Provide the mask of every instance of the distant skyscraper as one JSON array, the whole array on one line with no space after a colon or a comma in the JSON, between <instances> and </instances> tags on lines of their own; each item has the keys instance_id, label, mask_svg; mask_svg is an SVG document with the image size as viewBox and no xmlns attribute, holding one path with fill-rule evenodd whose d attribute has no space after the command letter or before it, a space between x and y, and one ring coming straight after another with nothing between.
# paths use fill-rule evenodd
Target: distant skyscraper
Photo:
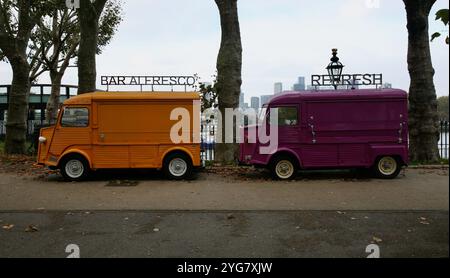
<instances>
[{"instance_id":1,"label":"distant skyscraper","mask_svg":"<svg viewBox=\"0 0 450 278\"><path fill-rule=\"evenodd\" d=\"M275 83L274 86L274 94L278 94L283 92L283 83L279 82L277 83Z\"/></svg>"},{"instance_id":2,"label":"distant skyscraper","mask_svg":"<svg viewBox=\"0 0 450 278\"><path fill-rule=\"evenodd\" d=\"M298 78L298 83L293 85L295 86L293 87L294 91L305 91L306 87L305 81L305 77L301 76L299 77Z\"/></svg>"},{"instance_id":3,"label":"distant skyscraper","mask_svg":"<svg viewBox=\"0 0 450 278\"><path fill-rule=\"evenodd\" d=\"M256 110L260 108L260 98L256 97L252 97L251 100L251 108Z\"/></svg>"},{"instance_id":4,"label":"distant skyscraper","mask_svg":"<svg viewBox=\"0 0 450 278\"><path fill-rule=\"evenodd\" d=\"M245 108L245 94L242 92L241 91L239 102L239 107L241 108Z\"/></svg>"},{"instance_id":5,"label":"distant skyscraper","mask_svg":"<svg viewBox=\"0 0 450 278\"><path fill-rule=\"evenodd\" d=\"M261 96L261 103L260 101L261 106L262 106L269 103L271 99L274 96L272 95L265 95Z\"/></svg>"}]
</instances>

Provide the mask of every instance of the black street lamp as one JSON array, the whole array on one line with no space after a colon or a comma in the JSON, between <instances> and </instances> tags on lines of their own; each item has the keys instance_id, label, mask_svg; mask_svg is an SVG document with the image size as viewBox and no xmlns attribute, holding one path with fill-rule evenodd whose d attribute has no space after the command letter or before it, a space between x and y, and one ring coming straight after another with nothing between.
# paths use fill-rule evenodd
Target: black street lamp
<instances>
[{"instance_id":1,"label":"black street lamp","mask_svg":"<svg viewBox=\"0 0 450 278\"><path fill-rule=\"evenodd\" d=\"M332 82L335 89L336 91L339 83L340 85L342 73L344 66L340 61L339 63L339 58L337 57L337 53L338 49L332 49L332 53L333 57L331 59L331 63L327 66L328 73L332 81Z\"/></svg>"}]
</instances>

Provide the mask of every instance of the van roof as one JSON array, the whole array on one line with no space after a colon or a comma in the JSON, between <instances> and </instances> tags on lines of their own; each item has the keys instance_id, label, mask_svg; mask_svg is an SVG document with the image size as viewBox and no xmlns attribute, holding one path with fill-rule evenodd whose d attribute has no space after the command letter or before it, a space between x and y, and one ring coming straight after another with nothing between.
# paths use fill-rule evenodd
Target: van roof
<instances>
[{"instance_id":1,"label":"van roof","mask_svg":"<svg viewBox=\"0 0 450 278\"><path fill-rule=\"evenodd\" d=\"M352 99L390 99L394 98L401 99L407 99L407 94L405 91L398 89L360 89L356 90L338 90L316 91L307 91L297 92L293 91L287 92L282 93L273 97L269 103L274 104L290 103L303 100L329 100Z\"/></svg>"},{"instance_id":2,"label":"van roof","mask_svg":"<svg viewBox=\"0 0 450 278\"><path fill-rule=\"evenodd\" d=\"M193 92L94 92L75 96L65 101L64 104L69 105L87 105L92 103L92 101L99 100L139 100L199 100L200 98L199 93Z\"/></svg>"}]
</instances>

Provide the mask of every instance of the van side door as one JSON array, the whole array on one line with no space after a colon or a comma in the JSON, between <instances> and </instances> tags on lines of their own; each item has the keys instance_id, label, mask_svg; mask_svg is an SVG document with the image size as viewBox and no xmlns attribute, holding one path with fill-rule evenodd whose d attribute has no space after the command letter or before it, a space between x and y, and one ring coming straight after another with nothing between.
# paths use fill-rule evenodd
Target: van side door
<instances>
[{"instance_id":1,"label":"van side door","mask_svg":"<svg viewBox=\"0 0 450 278\"><path fill-rule=\"evenodd\" d=\"M301 156L304 168L311 168L334 167L338 166L338 160L339 154L338 145L334 139L334 119L329 116L329 110L333 107L322 102L304 102L304 118L301 140Z\"/></svg>"}]
</instances>

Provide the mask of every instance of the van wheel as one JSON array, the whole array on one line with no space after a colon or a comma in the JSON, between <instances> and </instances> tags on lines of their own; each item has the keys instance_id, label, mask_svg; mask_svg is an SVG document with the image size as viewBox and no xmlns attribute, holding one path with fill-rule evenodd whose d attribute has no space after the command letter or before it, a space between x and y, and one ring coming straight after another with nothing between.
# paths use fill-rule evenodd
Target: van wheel
<instances>
[{"instance_id":1,"label":"van wheel","mask_svg":"<svg viewBox=\"0 0 450 278\"><path fill-rule=\"evenodd\" d=\"M394 179L398 176L401 171L401 164L399 160L397 158L389 156L385 156L378 159L373 167L373 171L376 177L382 179Z\"/></svg>"},{"instance_id":2,"label":"van wheel","mask_svg":"<svg viewBox=\"0 0 450 278\"><path fill-rule=\"evenodd\" d=\"M291 157L287 156L280 156L275 159L271 164L271 170L273 178L279 180L291 180L295 178L297 173L298 169L297 163Z\"/></svg>"},{"instance_id":3,"label":"van wheel","mask_svg":"<svg viewBox=\"0 0 450 278\"><path fill-rule=\"evenodd\" d=\"M61 173L65 180L72 181L80 181L84 180L88 177L90 170L90 169L89 165L84 157L78 155L74 155L63 159L63 160L60 165L60 169Z\"/></svg>"},{"instance_id":4,"label":"van wheel","mask_svg":"<svg viewBox=\"0 0 450 278\"><path fill-rule=\"evenodd\" d=\"M174 180L179 180L188 179L192 177L193 167L191 160L187 155L179 153L174 153L166 157L163 168L165 174L167 178Z\"/></svg>"}]
</instances>

